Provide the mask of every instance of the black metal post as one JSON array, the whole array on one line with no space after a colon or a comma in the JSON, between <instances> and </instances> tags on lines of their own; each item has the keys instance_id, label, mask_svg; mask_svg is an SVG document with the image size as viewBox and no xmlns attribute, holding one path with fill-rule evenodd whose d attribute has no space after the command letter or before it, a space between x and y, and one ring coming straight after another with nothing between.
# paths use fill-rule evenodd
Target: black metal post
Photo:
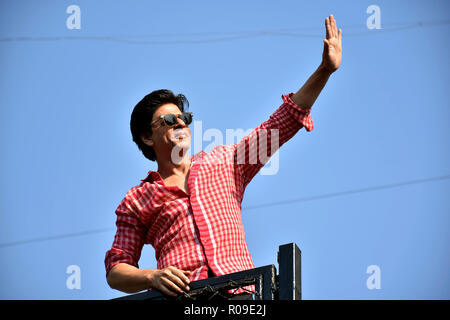
<instances>
[{"instance_id":1,"label":"black metal post","mask_svg":"<svg viewBox=\"0 0 450 320\"><path fill-rule=\"evenodd\" d=\"M301 251L295 243L291 243L279 246L278 260L279 264L279 300L301 300Z\"/></svg>"}]
</instances>

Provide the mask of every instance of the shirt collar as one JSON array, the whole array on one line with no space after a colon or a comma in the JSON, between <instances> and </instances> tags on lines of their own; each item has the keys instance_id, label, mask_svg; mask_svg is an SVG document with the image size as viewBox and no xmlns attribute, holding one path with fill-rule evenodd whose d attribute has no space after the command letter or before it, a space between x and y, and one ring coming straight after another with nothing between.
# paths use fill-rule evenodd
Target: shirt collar
<instances>
[{"instance_id":1,"label":"shirt collar","mask_svg":"<svg viewBox=\"0 0 450 320\"><path fill-rule=\"evenodd\" d=\"M149 171L146 178L140 180L143 182L148 182L152 183L156 181L157 180L162 179L159 173L155 171Z\"/></svg>"}]
</instances>

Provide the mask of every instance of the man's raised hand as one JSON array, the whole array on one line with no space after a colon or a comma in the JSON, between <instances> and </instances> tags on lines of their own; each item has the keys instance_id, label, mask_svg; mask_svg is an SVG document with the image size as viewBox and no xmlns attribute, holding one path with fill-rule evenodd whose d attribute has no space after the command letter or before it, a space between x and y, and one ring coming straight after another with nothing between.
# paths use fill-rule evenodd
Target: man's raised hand
<instances>
[{"instance_id":1,"label":"man's raised hand","mask_svg":"<svg viewBox=\"0 0 450 320\"><path fill-rule=\"evenodd\" d=\"M331 13L330 16L325 19L326 33L326 39L323 40L324 44L324 47L322 59L322 64L325 69L332 73L338 69L341 62L342 52L342 30L337 28L336 21Z\"/></svg>"}]
</instances>

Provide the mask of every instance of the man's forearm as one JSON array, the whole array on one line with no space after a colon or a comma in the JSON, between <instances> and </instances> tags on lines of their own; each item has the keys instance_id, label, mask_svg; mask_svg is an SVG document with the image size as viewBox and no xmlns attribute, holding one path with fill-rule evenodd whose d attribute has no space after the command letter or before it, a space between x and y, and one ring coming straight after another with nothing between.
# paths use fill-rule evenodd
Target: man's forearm
<instances>
[{"instance_id":1,"label":"man's forearm","mask_svg":"<svg viewBox=\"0 0 450 320\"><path fill-rule=\"evenodd\" d=\"M123 263L121 263L114 266L109 272L107 277L107 281L111 288L124 292L129 293L133 293L148 289L150 288L150 283L151 274L155 270L145 269L139 269L133 266Z\"/></svg>"},{"instance_id":2,"label":"man's forearm","mask_svg":"<svg viewBox=\"0 0 450 320\"><path fill-rule=\"evenodd\" d=\"M292 101L298 106L302 109L307 110L311 108L314 103L327 82L329 78L332 73L328 70L321 64L305 83L295 94L291 96Z\"/></svg>"}]
</instances>

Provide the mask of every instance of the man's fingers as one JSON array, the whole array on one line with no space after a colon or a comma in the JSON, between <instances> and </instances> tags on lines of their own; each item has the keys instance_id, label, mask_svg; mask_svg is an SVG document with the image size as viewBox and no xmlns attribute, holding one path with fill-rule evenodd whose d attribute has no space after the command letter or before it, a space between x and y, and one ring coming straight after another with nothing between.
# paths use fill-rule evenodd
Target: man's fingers
<instances>
[{"instance_id":1,"label":"man's fingers","mask_svg":"<svg viewBox=\"0 0 450 320\"><path fill-rule=\"evenodd\" d=\"M169 280L174 284L181 290L189 290L188 283L183 279L178 276L179 275L173 274L167 279Z\"/></svg>"},{"instance_id":2,"label":"man's fingers","mask_svg":"<svg viewBox=\"0 0 450 320\"><path fill-rule=\"evenodd\" d=\"M342 43L342 31L343 30L339 29L339 45L343 44Z\"/></svg>"},{"instance_id":3,"label":"man's fingers","mask_svg":"<svg viewBox=\"0 0 450 320\"><path fill-rule=\"evenodd\" d=\"M338 32L336 22L336 20L335 20L333 15L330 15L331 19L332 27L333 34L335 38L336 37L337 39L338 35Z\"/></svg>"},{"instance_id":4,"label":"man's fingers","mask_svg":"<svg viewBox=\"0 0 450 320\"><path fill-rule=\"evenodd\" d=\"M183 281L184 283L185 284L182 284L187 286L190 282L189 278L185 275L186 271L184 271L174 268L173 270L172 268L172 273L177 277ZM188 271L188 276L190 272Z\"/></svg>"},{"instance_id":5,"label":"man's fingers","mask_svg":"<svg viewBox=\"0 0 450 320\"><path fill-rule=\"evenodd\" d=\"M326 39L330 39L331 35L330 37L330 28L331 30L330 22L328 18L329 17L325 18L326 34Z\"/></svg>"},{"instance_id":6,"label":"man's fingers","mask_svg":"<svg viewBox=\"0 0 450 320\"><path fill-rule=\"evenodd\" d=\"M338 32L336 22L333 15L331 13L330 16L326 18L325 17L326 35L326 39L328 39L338 37Z\"/></svg>"},{"instance_id":7,"label":"man's fingers","mask_svg":"<svg viewBox=\"0 0 450 320\"><path fill-rule=\"evenodd\" d=\"M174 297L178 295L178 294L172 291L165 286L163 284L158 290L165 295L172 296Z\"/></svg>"},{"instance_id":8,"label":"man's fingers","mask_svg":"<svg viewBox=\"0 0 450 320\"><path fill-rule=\"evenodd\" d=\"M183 292L183 290L176 284L170 279L166 278L162 278L161 281L163 286L169 290L172 296L175 295L184 293Z\"/></svg>"},{"instance_id":9,"label":"man's fingers","mask_svg":"<svg viewBox=\"0 0 450 320\"><path fill-rule=\"evenodd\" d=\"M171 281L166 278L160 278L158 284L155 288L156 289L160 291L165 295L172 296L176 296L180 293L180 289L175 286Z\"/></svg>"}]
</instances>

